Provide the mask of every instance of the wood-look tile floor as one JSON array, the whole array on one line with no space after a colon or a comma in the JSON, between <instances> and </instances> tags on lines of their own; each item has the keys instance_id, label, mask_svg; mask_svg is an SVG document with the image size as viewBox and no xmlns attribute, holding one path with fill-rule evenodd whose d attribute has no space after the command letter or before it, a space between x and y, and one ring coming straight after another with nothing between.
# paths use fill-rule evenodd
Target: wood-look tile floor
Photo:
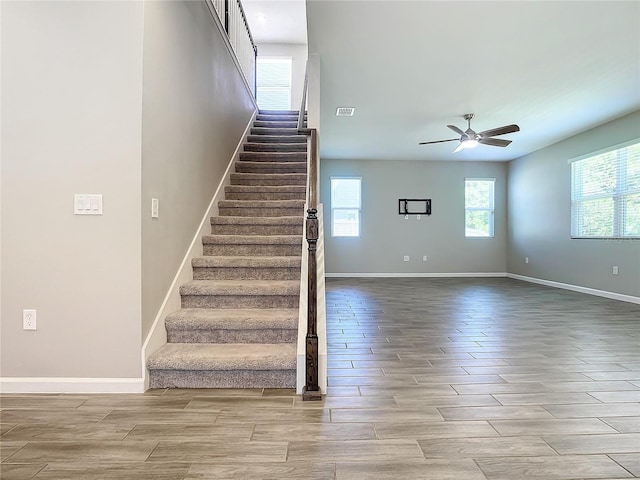
<instances>
[{"instance_id":1,"label":"wood-look tile floor","mask_svg":"<svg viewBox=\"0 0 640 480\"><path fill-rule=\"evenodd\" d=\"M0 399L0 478L9 479L67 480L84 479L200 480L215 479L329 479L541 480L618 479L640 477L640 306L506 279L327 279L327 316L329 367L329 393L322 402L303 402L290 390L154 390L142 395L3 395Z\"/></svg>"}]
</instances>

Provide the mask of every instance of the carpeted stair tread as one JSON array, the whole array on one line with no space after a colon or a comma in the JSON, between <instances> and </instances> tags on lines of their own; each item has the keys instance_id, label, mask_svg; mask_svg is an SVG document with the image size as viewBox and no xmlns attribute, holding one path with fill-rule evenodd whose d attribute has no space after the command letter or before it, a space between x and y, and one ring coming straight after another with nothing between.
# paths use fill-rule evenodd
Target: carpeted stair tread
<instances>
[{"instance_id":1,"label":"carpeted stair tread","mask_svg":"<svg viewBox=\"0 0 640 480\"><path fill-rule=\"evenodd\" d=\"M298 295L300 283L298 280L193 280L183 284L180 288L180 294L183 296L287 296Z\"/></svg>"},{"instance_id":2,"label":"carpeted stair tread","mask_svg":"<svg viewBox=\"0 0 640 480\"><path fill-rule=\"evenodd\" d=\"M235 172L230 175L232 185L306 185L306 173L271 173Z\"/></svg>"},{"instance_id":3,"label":"carpeted stair tread","mask_svg":"<svg viewBox=\"0 0 640 480\"><path fill-rule=\"evenodd\" d=\"M296 344L218 344L168 343L152 355L148 360L147 365L150 370L195 370L199 371L210 370L235 371L248 370L296 370Z\"/></svg>"},{"instance_id":4,"label":"carpeted stair tread","mask_svg":"<svg viewBox=\"0 0 640 480\"><path fill-rule=\"evenodd\" d=\"M280 144L304 144L306 147L307 141L307 137L304 135L247 135L247 143L252 145L259 144L273 144L271 143Z\"/></svg>"},{"instance_id":5,"label":"carpeted stair tread","mask_svg":"<svg viewBox=\"0 0 640 480\"><path fill-rule=\"evenodd\" d=\"M240 153L240 161L245 162L249 161L254 162L306 162L306 158L307 156L306 151L245 151Z\"/></svg>"},{"instance_id":6,"label":"carpeted stair tread","mask_svg":"<svg viewBox=\"0 0 640 480\"><path fill-rule=\"evenodd\" d=\"M263 115L294 115L297 117L299 114L299 110L279 110L263 109L259 109L258 114ZM307 115L307 111L305 111L304 113L305 117Z\"/></svg>"},{"instance_id":7,"label":"carpeted stair tread","mask_svg":"<svg viewBox=\"0 0 640 480\"><path fill-rule=\"evenodd\" d=\"M258 185L254 186L244 185L229 185L225 187L225 193L238 193L255 192L270 193L291 192L295 192L305 194L307 188L303 185L277 185L272 186L268 185Z\"/></svg>"},{"instance_id":8,"label":"carpeted stair tread","mask_svg":"<svg viewBox=\"0 0 640 480\"><path fill-rule=\"evenodd\" d=\"M301 257L289 256L205 256L201 257L197 257L192 260L192 267L197 268L213 268L217 267L224 268L236 267L241 268L299 268L301 265Z\"/></svg>"},{"instance_id":9,"label":"carpeted stair tread","mask_svg":"<svg viewBox=\"0 0 640 480\"><path fill-rule=\"evenodd\" d=\"M219 200L219 208L249 208L247 207L256 208L298 208L303 209L305 202L304 200ZM303 210L301 210L299 214L303 215Z\"/></svg>"},{"instance_id":10,"label":"carpeted stair tread","mask_svg":"<svg viewBox=\"0 0 640 480\"><path fill-rule=\"evenodd\" d=\"M290 120L284 119L276 120L271 119L267 120L256 120L253 125L256 127L275 128L297 128L297 120Z\"/></svg>"},{"instance_id":11,"label":"carpeted stair tread","mask_svg":"<svg viewBox=\"0 0 640 480\"><path fill-rule=\"evenodd\" d=\"M307 163L300 161L267 162L263 161L241 161L236 164L236 172L239 173L306 173Z\"/></svg>"},{"instance_id":12,"label":"carpeted stair tread","mask_svg":"<svg viewBox=\"0 0 640 480\"><path fill-rule=\"evenodd\" d=\"M252 127L250 131L250 135L277 135L281 136L288 135L292 135L297 136L298 132L297 128L279 128L257 127Z\"/></svg>"},{"instance_id":13,"label":"carpeted stair tread","mask_svg":"<svg viewBox=\"0 0 640 480\"><path fill-rule=\"evenodd\" d=\"M165 322L168 330L209 330L213 329L228 330L244 329L251 330L278 329L297 330L299 310L295 309L225 309L185 308L168 315Z\"/></svg>"},{"instance_id":14,"label":"carpeted stair tread","mask_svg":"<svg viewBox=\"0 0 640 480\"><path fill-rule=\"evenodd\" d=\"M300 245L302 242L302 235L203 235L203 244L258 245Z\"/></svg>"},{"instance_id":15,"label":"carpeted stair tread","mask_svg":"<svg viewBox=\"0 0 640 480\"><path fill-rule=\"evenodd\" d=\"M281 143L255 142L253 143L245 143L244 148L244 152L304 152L306 155L307 147L307 143Z\"/></svg>"},{"instance_id":16,"label":"carpeted stair tread","mask_svg":"<svg viewBox=\"0 0 640 480\"><path fill-rule=\"evenodd\" d=\"M215 217L211 217L211 224L223 224L228 225L232 224L245 225L251 224L260 225L301 225L304 223L304 219L300 216L263 217L221 216L217 216Z\"/></svg>"}]
</instances>

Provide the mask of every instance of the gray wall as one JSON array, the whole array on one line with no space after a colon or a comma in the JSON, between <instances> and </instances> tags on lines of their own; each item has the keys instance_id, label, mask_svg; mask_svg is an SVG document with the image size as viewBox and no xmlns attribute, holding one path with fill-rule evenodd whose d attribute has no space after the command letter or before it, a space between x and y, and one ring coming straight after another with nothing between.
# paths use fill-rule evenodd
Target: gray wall
<instances>
[{"instance_id":1,"label":"gray wall","mask_svg":"<svg viewBox=\"0 0 640 480\"><path fill-rule=\"evenodd\" d=\"M1 375L5 377L141 377L140 346L141 275L140 220L143 3L139 2L2 2L2 151L2 190ZM77 216L73 214L73 193L103 193L104 211L103 216ZM38 331L22 331L22 309L37 309Z\"/></svg>"},{"instance_id":2,"label":"gray wall","mask_svg":"<svg viewBox=\"0 0 640 480\"><path fill-rule=\"evenodd\" d=\"M183 258L254 110L254 103L204 2L176 2L147 2L145 6L142 141L142 328L145 338ZM160 200L159 218L151 219L151 197Z\"/></svg>"},{"instance_id":3,"label":"gray wall","mask_svg":"<svg viewBox=\"0 0 640 480\"><path fill-rule=\"evenodd\" d=\"M1 377L141 378L141 344L253 112L253 103L214 22L202 2L2 2L2 45L1 284ZM102 193L104 201L103 216L73 216L73 193ZM22 331L22 309L38 309L38 331ZM151 197L160 198L160 219L150 219Z\"/></svg>"},{"instance_id":4,"label":"gray wall","mask_svg":"<svg viewBox=\"0 0 640 480\"><path fill-rule=\"evenodd\" d=\"M325 264L327 273L413 273L506 273L506 164L497 162L422 162L400 161L354 161L321 159L321 198L325 208ZM330 220L330 176L362 176L362 213L361 234L360 238L331 237ZM464 238L464 181L466 177L495 178L495 238ZM433 213L418 220L412 215L408 221L398 214L398 202L399 198L432 198ZM410 255L410 262L403 262L403 255ZM422 261L423 255L427 255L427 262Z\"/></svg>"},{"instance_id":5,"label":"gray wall","mask_svg":"<svg viewBox=\"0 0 640 480\"><path fill-rule=\"evenodd\" d=\"M508 206L508 243L507 266L510 273L633 296L640 296L640 240L570 239L570 165L566 162L573 158L640 137L640 111L617 120L570 138L509 163L508 174L509 201ZM612 275L612 265L619 265L619 276ZM530 263L524 264L524 258L528 256Z\"/></svg>"}]
</instances>

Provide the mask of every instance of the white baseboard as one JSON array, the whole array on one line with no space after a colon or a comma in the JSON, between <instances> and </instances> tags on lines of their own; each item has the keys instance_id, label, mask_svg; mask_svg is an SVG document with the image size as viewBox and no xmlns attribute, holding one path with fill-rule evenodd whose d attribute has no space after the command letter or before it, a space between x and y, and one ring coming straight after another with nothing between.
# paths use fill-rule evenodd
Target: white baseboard
<instances>
[{"instance_id":1,"label":"white baseboard","mask_svg":"<svg viewBox=\"0 0 640 480\"><path fill-rule=\"evenodd\" d=\"M581 293L603 297L616 300L638 304L640 304L640 297L627 295L585 287L569 284L520 275L510 273L506 275L510 278L557 288L569 290Z\"/></svg>"},{"instance_id":2,"label":"white baseboard","mask_svg":"<svg viewBox=\"0 0 640 480\"><path fill-rule=\"evenodd\" d=\"M40 377L0 377L0 393L8 394L9 393L144 393L145 389L145 378L72 378Z\"/></svg>"},{"instance_id":3,"label":"white baseboard","mask_svg":"<svg viewBox=\"0 0 640 480\"><path fill-rule=\"evenodd\" d=\"M325 278L450 278L463 277L467 278L480 277L507 277L507 272L479 272L457 273L432 273L428 272L410 273L386 273L326 273Z\"/></svg>"}]
</instances>

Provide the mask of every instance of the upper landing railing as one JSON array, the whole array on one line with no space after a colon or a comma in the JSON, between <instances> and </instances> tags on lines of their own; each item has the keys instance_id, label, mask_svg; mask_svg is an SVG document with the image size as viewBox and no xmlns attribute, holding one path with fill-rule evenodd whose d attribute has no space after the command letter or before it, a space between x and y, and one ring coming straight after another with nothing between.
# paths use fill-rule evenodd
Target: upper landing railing
<instances>
[{"instance_id":1,"label":"upper landing railing","mask_svg":"<svg viewBox=\"0 0 640 480\"><path fill-rule=\"evenodd\" d=\"M235 54L246 81L255 97L256 91L256 69L257 47L252 37L245 13L240 0L205 0L211 9L217 16L225 30L232 48Z\"/></svg>"}]
</instances>

